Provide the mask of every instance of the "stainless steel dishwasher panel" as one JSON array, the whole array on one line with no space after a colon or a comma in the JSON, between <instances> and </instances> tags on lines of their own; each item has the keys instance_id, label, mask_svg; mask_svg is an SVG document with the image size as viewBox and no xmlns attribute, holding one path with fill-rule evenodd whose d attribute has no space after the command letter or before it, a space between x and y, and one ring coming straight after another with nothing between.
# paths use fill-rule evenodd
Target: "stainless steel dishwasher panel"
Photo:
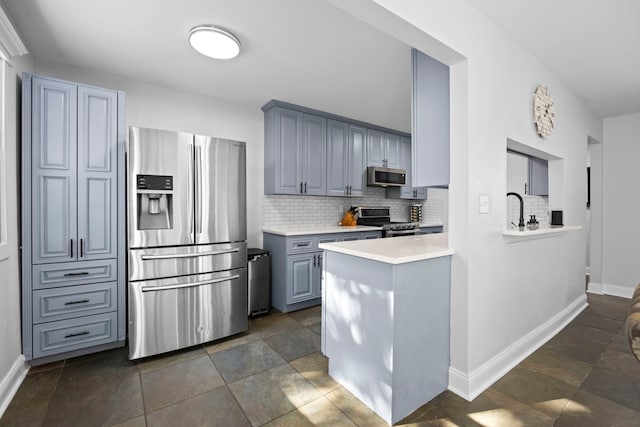
<instances>
[{"instance_id":1,"label":"stainless steel dishwasher panel","mask_svg":"<svg viewBox=\"0 0 640 427\"><path fill-rule=\"evenodd\" d=\"M214 273L129 283L129 358L134 359L162 353L199 344L248 330L247 303L247 268Z\"/></svg>"},{"instance_id":2,"label":"stainless steel dishwasher panel","mask_svg":"<svg viewBox=\"0 0 640 427\"><path fill-rule=\"evenodd\" d=\"M247 267L247 242L235 242L218 244L170 247L139 249L133 249L129 251L129 281L147 280L204 273Z\"/></svg>"}]
</instances>

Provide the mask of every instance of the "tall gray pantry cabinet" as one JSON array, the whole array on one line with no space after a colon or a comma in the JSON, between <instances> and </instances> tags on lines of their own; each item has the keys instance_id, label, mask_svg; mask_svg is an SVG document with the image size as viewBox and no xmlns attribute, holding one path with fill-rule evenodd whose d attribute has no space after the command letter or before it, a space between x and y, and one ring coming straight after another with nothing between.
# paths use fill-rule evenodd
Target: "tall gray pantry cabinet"
<instances>
[{"instance_id":1,"label":"tall gray pantry cabinet","mask_svg":"<svg viewBox=\"0 0 640 427\"><path fill-rule=\"evenodd\" d=\"M124 185L125 153L124 92L100 88L24 73L22 79L22 319L23 353L26 359L38 364L124 345L126 336L125 311L125 189Z\"/></svg>"}]
</instances>

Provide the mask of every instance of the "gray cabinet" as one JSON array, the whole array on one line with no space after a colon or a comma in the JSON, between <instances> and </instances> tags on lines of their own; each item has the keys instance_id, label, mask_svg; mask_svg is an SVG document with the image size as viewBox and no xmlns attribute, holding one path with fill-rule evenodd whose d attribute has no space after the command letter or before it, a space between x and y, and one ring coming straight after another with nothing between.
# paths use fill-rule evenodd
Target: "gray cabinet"
<instances>
[{"instance_id":1,"label":"gray cabinet","mask_svg":"<svg viewBox=\"0 0 640 427\"><path fill-rule=\"evenodd\" d=\"M449 183L450 151L450 100L449 67L413 48L412 53L412 164L413 175L412 185L423 187L448 187Z\"/></svg>"},{"instance_id":2,"label":"gray cabinet","mask_svg":"<svg viewBox=\"0 0 640 427\"><path fill-rule=\"evenodd\" d=\"M535 157L529 157L528 180L529 183L528 194L539 196L548 196L549 193L548 188L548 161L546 160Z\"/></svg>"},{"instance_id":3,"label":"gray cabinet","mask_svg":"<svg viewBox=\"0 0 640 427\"><path fill-rule=\"evenodd\" d=\"M328 119L327 124L327 195L346 196L364 196L366 187L366 174L365 149L366 129L362 127L351 125L347 123Z\"/></svg>"},{"instance_id":4,"label":"gray cabinet","mask_svg":"<svg viewBox=\"0 0 640 427\"><path fill-rule=\"evenodd\" d=\"M321 304L323 272L323 251L319 248L319 244L334 242L378 238L382 235L380 231L362 231L332 234L316 234L297 236L285 236L277 234L263 233L263 245L265 249L271 252L272 266L272 286L271 305L282 312L289 312Z\"/></svg>"},{"instance_id":5,"label":"gray cabinet","mask_svg":"<svg viewBox=\"0 0 640 427\"><path fill-rule=\"evenodd\" d=\"M425 227L420 227L419 231L421 235L422 234L431 234L442 233L443 231L443 226L427 226Z\"/></svg>"},{"instance_id":6,"label":"gray cabinet","mask_svg":"<svg viewBox=\"0 0 640 427\"><path fill-rule=\"evenodd\" d=\"M364 196L366 192L366 166L382 166L392 168L400 168L402 138L409 138L408 134L328 113L280 101L272 100L262 107L264 114L265 143L264 147L264 194L351 196Z\"/></svg>"},{"instance_id":7,"label":"gray cabinet","mask_svg":"<svg viewBox=\"0 0 640 427\"><path fill-rule=\"evenodd\" d=\"M367 129L367 166L375 166L393 168L400 168L401 144L400 139L400 135L382 132L377 130Z\"/></svg>"},{"instance_id":8,"label":"gray cabinet","mask_svg":"<svg viewBox=\"0 0 640 427\"><path fill-rule=\"evenodd\" d=\"M23 77L22 194L22 256L23 352L27 360L42 358L52 360L90 352L98 349L124 345L126 327L125 322L124 273L125 248L124 229L124 204L124 93L111 90L77 84L25 73Z\"/></svg>"},{"instance_id":9,"label":"gray cabinet","mask_svg":"<svg viewBox=\"0 0 640 427\"><path fill-rule=\"evenodd\" d=\"M515 192L524 195L548 196L548 161L540 158L513 151L507 151L507 192Z\"/></svg>"},{"instance_id":10,"label":"gray cabinet","mask_svg":"<svg viewBox=\"0 0 640 427\"><path fill-rule=\"evenodd\" d=\"M274 107L265 112L265 175L264 182L265 194L295 194L322 195L326 194L326 119L297 111L279 107Z\"/></svg>"},{"instance_id":11,"label":"gray cabinet","mask_svg":"<svg viewBox=\"0 0 640 427\"><path fill-rule=\"evenodd\" d=\"M412 166L411 157L412 155L411 142L409 138L402 137L400 140L400 157L399 168L406 170L406 177L407 185L400 187L388 187L386 190L386 198L409 199L427 199L427 187L412 187L411 184Z\"/></svg>"}]
</instances>

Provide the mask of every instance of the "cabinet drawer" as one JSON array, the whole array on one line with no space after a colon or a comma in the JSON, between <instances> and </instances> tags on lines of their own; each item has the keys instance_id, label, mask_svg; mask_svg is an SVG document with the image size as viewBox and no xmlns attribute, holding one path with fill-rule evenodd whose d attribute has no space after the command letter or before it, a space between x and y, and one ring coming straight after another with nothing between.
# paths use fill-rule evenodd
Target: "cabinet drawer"
<instances>
[{"instance_id":1,"label":"cabinet drawer","mask_svg":"<svg viewBox=\"0 0 640 427\"><path fill-rule=\"evenodd\" d=\"M108 312L116 310L116 282L107 282L94 284L38 290L33 292L33 320L34 324Z\"/></svg>"},{"instance_id":2,"label":"cabinet drawer","mask_svg":"<svg viewBox=\"0 0 640 427\"><path fill-rule=\"evenodd\" d=\"M102 314L40 324L33 326L33 357L37 358L104 344L115 341L117 325L116 312Z\"/></svg>"},{"instance_id":3,"label":"cabinet drawer","mask_svg":"<svg viewBox=\"0 0 640 427\"><path fill-rule=\"evenodd\" d=\"M319 235L310 235L302 237L291 238L287 238L287 254L293 254L315 252L319 250L318 245L322 243L331 243L339 241L338 234L321 234Z\"/></svg>"},{"instance_id":4,"label":"cabinet drawer","mask_svg":"<svg viewBox=\"0 0 640 427\"><path fill-rule=\"evenodd\" d=\"M305 237L293 238L287 238L287 254L292 254L312 252L317 250L317 245L314 236L303 236Z\"/></svg>"},{"instance_id":5,"label":"cabinet drawer","mask_svg":"<svg viewBox=\"0 0 640 427\"><path fill-rule=\"evenodd\" d=\"M33 289L41 289L64 286L103 282L113 281L117 280L117 276L116 259L48 264L33 265Z\"/></svg>"}]
</instances>

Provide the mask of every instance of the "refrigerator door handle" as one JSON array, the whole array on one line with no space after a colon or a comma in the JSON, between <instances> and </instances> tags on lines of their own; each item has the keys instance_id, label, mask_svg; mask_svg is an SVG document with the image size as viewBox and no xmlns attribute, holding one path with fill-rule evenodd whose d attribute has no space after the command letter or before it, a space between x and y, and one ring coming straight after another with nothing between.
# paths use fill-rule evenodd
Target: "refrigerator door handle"
<instances>
[{"instance_id":1,"label":"refrigerator door handle","mask_svg":"<svg viewBox=\"0 0 640 427\"><path fill-rule=\"evenodd\" d=\"M140 288L142 292L159 291L177 289L207 285L212 284L234 280L240 278L240 276L236 274L236 275L229 276L211 280L207 281L189 283L177 285L153 286L143 286Z\"/></svg>"},{"instance_id":2,"label":"refrigerator door handle","mask_svg":"<svg viewBox=\"0 0 640 427\"><path fill-rule=\"evenodd\" d=\"M194 161L193 158L194 157L193 152L194 147L192 143L187 144L188 158L189 160L187 164L187 175L188 179L186 180L187 184L187 205L189 212L193 212L193 207L195 202L193 195L194 190L193 187L193 178L189 178L193 176ZM194 223L193 215L187 217L190 225L189 229L192 236L191 242L195 242Z\"/></svg>"},{"instance_id":3,"label":"refrigerator door handle","mask_svg":"<svg viewBox=\"0 0 640 427\"><path fill-rule=\"evenodd\" d=\"M196 253L176 254L149 255L142 255L140 260L154 260L163 259L186 258L199 257L204 256L215 255L219 255L239 252L240 250L238 247L233 249L217 251L212 251Z\"/></svg>"},{"instance_id":4,"label":"refrigerator door handle","mask_svg":"<svg viewBox=\"0 0 640 427\"><path fill-rule=\"evenodd\" d=\"M195 201L195 231L196 235L202 233L202 164L202 156L201 152L202 148L199 144L196 144L196 153L195 168L196 166L195 175L195 188L196 192Z\"/></svg>"}]
</instances>

